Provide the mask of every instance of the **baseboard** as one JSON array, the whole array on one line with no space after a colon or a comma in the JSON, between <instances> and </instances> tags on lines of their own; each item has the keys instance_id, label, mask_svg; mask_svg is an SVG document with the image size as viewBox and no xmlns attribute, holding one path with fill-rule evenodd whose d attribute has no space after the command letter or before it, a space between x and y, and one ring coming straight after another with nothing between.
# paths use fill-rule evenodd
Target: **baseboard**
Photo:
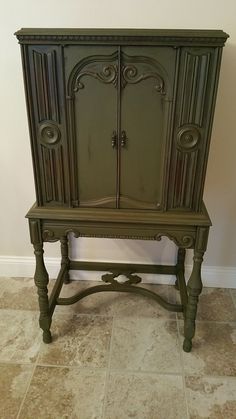
<instances>
[{"instance_id":1,"label":"baseboard","mask_svg":"<svg viewBox=\"0 0 236 419\"><path fill-rule=\"evenodd\" d=\"M35 261L34 257L1 256L0 257L0 277L31 277L34 275L35 265ZM203 285L207 287L213 287L236 288L236 267L208 266L203 265L202 272ZM143 282L147 283L168 284L173 284L175 279L173 276L166 275L142 274ZM71 271L71 279L80 280L90 280L92 281L100 279L101 273L92 271ZM60 258L45 258L45 262L50 278L56 278L60 267ZM186 277L190 276L192 266L188 265L186 267Z\"/></svg>"}]
</instances>

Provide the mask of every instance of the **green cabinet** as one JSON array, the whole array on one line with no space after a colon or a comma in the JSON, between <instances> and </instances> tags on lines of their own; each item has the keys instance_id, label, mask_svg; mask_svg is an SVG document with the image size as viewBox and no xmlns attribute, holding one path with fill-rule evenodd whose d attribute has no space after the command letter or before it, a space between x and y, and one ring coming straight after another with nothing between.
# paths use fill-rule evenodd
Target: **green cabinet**
<instances>
[{"instance_id":1,"label":"green cabinet","mask_svg":"<svg viewBox=\"0 0 236 419\"><path fill-rule=\"evenodd\" d=\"M184 350L190 351L194 334L198 299L202 289L201 265L207 245L208 233L211 222L203 202L203 192L220 68L222 49L228 35L220 30L70 29L43 29L22 29L15 33L21 45L23 69L36 191L36 203L28 212L31 240L35 250L36 260L35 282L38 288L40 311L40 325L43 330L45 343L51 341L50 326L55 304L70 304L93 292L108 291L129 291L151 296L167 309L184 312L185 328ZM140 264L98 263L70 260L68 252L68 233L72 233L77 237L104 237L157 240L166 236L178 246L177 263L173 266L156 266ZM136 272L173 274L177 276L176 286L180 289L181 304L170 304L157 295L143 288L134 285L142 280ZM106 285L95 287L67 299L59 298L62 282L68 282L70 269L82 269L108 271L102 278ZM53 242L60 241L62 258L60 272L50 299L47 290L48 277L43 258L43 245L44 241ZM184 277L185 249L194 249L193 269L187 288ZM128 277L127 281L121 284L116 278L123 272Z\"/></svg>"},{"instance_id":2,"label":"green cabinet","mask_svg":"<svg viewBox=\"0 0 236 419\"><path fill-rule=\"evenodd\" d=\"M142 45L121 45L103 45L66 43L61 45L47 43L43 45L37 43L23 46L26 69L26 87L29 94L29 110L32 120L32 140L37 198L39 206L60 206L94 208L139 209L161 211L181 210L199 211L201 206L214 103L217 85L221 48L207 45L196 46L174 45Z\"/></svg>"}]
</instances>

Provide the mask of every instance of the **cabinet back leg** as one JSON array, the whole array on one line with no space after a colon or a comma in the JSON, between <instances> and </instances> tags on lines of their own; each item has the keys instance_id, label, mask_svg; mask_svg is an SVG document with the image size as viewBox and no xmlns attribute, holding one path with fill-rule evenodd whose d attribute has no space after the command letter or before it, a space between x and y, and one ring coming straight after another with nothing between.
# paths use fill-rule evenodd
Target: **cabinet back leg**
<instances>
[{"instance_id":1,"label":"cabinet back leg","mask_svg":"<svg viewBox=\"0 0 236 419\"><path fill-rule=\"evenodd\" d=\"M66 265L67 269L67 270L64 277L64 284L69 284L70 282L69 270L70 262L68 255L68 238L66 235L60 238L61 248L61 266Z\"/></svg>"},{"instance_id":2,"label":"cabinet back leg","mask_svg":"<svg viewBox=\"0 0 236 419\"><path fill-rule=\"evenodd\" d=\"M40 242L34 245L34 251L36 259L36 267L34 279L35 283L37 287L38 299L40 312L39 323L40 327L43 331L43 341L46 343L50 343L52 340L50 329L51 323L51 316L49 310L48 287L47 289L49 280L47 271L45 267L43 256L44 251L43 250L43 246Z\"/></svg>"},{"instance_id":3,"label":"cabinet back leg","mask_svg":"<svg viewBox=\"0 0 236 419\"><path fill-rule=\"evenodd\" d=\"M181 270L184 276L185 268L185 263L186 249L184 248L178 248L177 259L177 269L178 271ZM175 287L179 292L180 288L179 279L177 278L175 282Z\"/></svg>"}]
</instances>

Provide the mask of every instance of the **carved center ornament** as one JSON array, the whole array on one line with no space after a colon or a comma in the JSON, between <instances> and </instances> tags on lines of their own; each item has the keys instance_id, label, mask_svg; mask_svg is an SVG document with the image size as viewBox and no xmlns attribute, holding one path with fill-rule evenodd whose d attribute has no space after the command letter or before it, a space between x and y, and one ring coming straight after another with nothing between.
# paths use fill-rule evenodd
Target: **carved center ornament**
<instances>
[{"instance_id":1,"label":"carved center ornament","mask_svg":"<svg viewBox=\"0 0 236 419\"><path fill-rule=\"evenodd\" d=\"M40 139L44 144L49 145L53 145L57 143L60 139L61 137L61 133L57 125L51 122L45 122L41 124L39 128L39 133Z\"/></svg>"},{"instance_id":2,"label":"carved center ornament","mask_svg":"<svg viewBox=\"0 0 236 419\"><path fill-rule=\"evenodd\" d=\"M177 148L181 151L187 152L191 152L198 148L201 137L200 132L196 126L192 125L187 125L185 126L180 128L177 134Z\"/></svg>"}]
</instances>

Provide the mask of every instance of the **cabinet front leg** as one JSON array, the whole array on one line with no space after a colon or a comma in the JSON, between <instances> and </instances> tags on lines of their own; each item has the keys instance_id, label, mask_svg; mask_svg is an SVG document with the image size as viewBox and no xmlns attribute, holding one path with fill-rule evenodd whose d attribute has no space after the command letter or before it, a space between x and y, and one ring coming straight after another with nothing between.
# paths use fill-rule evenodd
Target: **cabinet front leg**
<instances>
[{"instance_id":1,"label":"cabinet front leg","mask_svg":"<svg viewBox=\"0 0 236 419\"><path fill-rule=\"evenodd\" d=\"M199 296L202 290L201 269L203 258L204 252L195 250L194 255L193 262L194 260L193 269L190 278L187 285L188 293L188 301L186 309L184 325L184 332L185 340L184 338L183 348L185 352L190 352L192 347L192 339L195 333L195 323L197 312L197 308Z\"/></svg>"},{"instance_id":2,"label":"cabinet front leg","mask_svg":"<svg viewBox=\"0 0 236 419\"><path fill-rule=\"evenodd\" d=\"M63 236L60 240L61 246L61 266L66 265L67 269L67 270L64 277L64 284L68 284L70 283L69 270L70 261L68 255L68 238L67 236Z\"/></svg>"},{"instance_id":3,"label":"cabinet front leg","mask_svg":"<svg viewBox=\"0 0 236 419\"><path fill-rule=\"evenodd\" d=\"M40 242L34 245L34 251L36 259L36 267L34 279L35 283L37 287L38 298L40 311L39 323L40 327L43 331L43 339L44 343L50 343L52 340L50 329L51 323L51 316L49 310L48 288L47 288L49 280L47 271L45 267L43 255L44 251L43 250L43 246Z\"/></svg>"}]
</instances>

